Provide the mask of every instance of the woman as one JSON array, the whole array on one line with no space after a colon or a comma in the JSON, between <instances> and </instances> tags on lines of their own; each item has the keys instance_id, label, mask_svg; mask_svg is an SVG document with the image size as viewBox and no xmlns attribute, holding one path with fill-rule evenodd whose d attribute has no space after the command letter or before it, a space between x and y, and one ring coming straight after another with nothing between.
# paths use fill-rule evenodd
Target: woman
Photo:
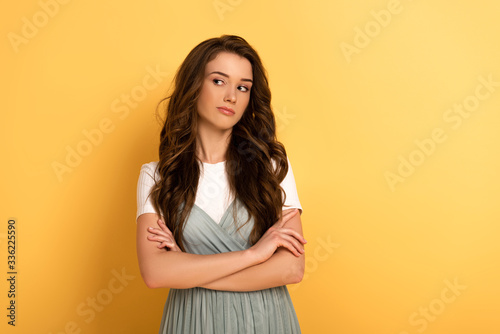
<instances>
[{"instance_id":1,"label":"woman","mask_svg":"<svg viewBox=\"0 0 500 334\"><path fill-rule=\"evenodd\" d=\"M300 333L300 327L286 285L300 282L304 272L304 245L300 216L302 210L297 194L292 170L284 147L276 138L274 117L270 105L271 95L265 70L257 53L242 37L224 35L203 41L190 52L176 74L174 90L168 101L165 121L160 137L159 161L142 165L138 183L137 240L137 252L141 274L148 288L170 288L160 327L160 333Z\"/></svg>"}]
</instances>

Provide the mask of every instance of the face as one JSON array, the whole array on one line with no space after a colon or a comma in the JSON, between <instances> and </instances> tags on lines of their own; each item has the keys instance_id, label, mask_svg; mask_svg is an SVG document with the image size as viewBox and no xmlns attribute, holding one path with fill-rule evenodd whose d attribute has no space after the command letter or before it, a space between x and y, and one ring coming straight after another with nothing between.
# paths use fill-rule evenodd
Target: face
<instances>
[{"instance_id":1,"label":"face","mask_svg":"<svg viewBox=\"0 0 500 334\"><path fill-rule=\"evenodd\" d=\"M249 102L253 77L251 64L247 59L233 53L221 52L212 61L208 62L205 68L204 78L199 98L197 102L198 120L198 127L204 130L219 131L226 131L231 129L241 118Z\"/></svg>"}]
</instances>

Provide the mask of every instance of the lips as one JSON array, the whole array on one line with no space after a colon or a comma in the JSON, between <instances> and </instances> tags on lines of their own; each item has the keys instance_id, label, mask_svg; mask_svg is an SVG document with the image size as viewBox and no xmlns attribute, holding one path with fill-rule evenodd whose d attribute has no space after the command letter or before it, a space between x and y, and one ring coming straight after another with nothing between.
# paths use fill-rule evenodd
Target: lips
<instances>
[{"instance_id":1,"label":"lips","mask_svg":"<svg viewBox=\"0 0 500 334\"><path fill-rule=\"evenodd\" d=\"M221 107L217 107L217 109L221 112L226 115L233 115L235 114L234 110L228 107L224 107L225 106Z\"/></svg>"}]
</instances>

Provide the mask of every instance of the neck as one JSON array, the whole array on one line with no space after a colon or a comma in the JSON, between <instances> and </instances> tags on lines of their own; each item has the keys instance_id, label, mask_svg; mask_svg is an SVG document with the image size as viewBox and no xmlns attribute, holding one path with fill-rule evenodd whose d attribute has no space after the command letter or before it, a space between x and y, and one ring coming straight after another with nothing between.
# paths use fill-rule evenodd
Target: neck
<instances>
[{"instance_id":1,"label":"neck","mask_svg":"<svg viewBox=\"0 0 500 334\"><path fill-rule=\"evenodd\" d=\"M226 160L226 154L229 143L231 136L231 129L222 131L209 129L202 127L198 127L198 134L196 140L196 151L198 157L202 162L214 164Z\"/></svg>"}]
</instances>

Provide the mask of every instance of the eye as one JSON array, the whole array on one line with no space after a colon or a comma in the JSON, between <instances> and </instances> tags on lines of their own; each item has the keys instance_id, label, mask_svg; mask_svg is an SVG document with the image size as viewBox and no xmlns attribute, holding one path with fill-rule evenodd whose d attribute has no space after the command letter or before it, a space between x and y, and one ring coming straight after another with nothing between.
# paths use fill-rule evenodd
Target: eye
<instances>
[{"instance_id":1,"label":"eye","mask_svg":"<svg viewBox=\"0 0 500 334\"><path fill-rule=\"evenodd\" d=\"M223 82L223 80L217 79L213 79L213 83L216 85L221 85Z\"/></svg>"},{"instance_id":2,"label":"eye","mask_svg":"<svg viewBox=\"0 0 500 334\"><path fill-rule=\"evenodd\" d=\"M249 90L249 88L245 86L239 86L238 89L243 92L248 92Z\"/></svg>"}]
</instances>

